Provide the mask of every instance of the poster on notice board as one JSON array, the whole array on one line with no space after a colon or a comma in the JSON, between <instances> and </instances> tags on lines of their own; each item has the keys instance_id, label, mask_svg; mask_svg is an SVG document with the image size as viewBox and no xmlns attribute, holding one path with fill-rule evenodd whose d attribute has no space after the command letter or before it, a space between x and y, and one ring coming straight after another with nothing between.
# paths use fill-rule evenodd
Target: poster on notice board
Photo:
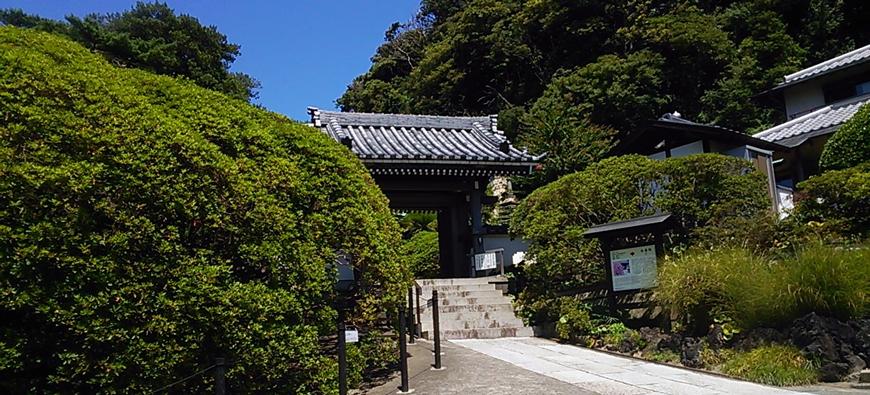
<instances>
[{"instance_id":1,"label":"poster on notice board","mask_svg":"<svg viewBox=\"0 0 870 395\"><path fill-rule=\"evenodd\" d=\"M656 287L657 271L656 252L655 245L646 245L637 247L614 250L610 251L610 257L613 291L624 291Z\"/></svg>"}]
</instances>

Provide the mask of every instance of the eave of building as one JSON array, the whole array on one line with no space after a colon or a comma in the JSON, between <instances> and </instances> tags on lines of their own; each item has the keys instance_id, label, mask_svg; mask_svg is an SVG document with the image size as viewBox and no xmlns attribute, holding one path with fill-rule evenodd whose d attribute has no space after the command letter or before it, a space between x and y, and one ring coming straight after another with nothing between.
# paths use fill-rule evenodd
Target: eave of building
<instances>
[{"instance_id":1,"label":"eave of building","mask_svg":"<svg viewBox=\"0 0 870 395\"><path fill-rule=\"evenodd\" d=\"M675 120L664 118L649 122L646 127L621 142L613 149L613 153L620 154L632 152L637 149L636 143L651 134L663 139L673 136L672 132L677 131L689 136L694 136L698 139L705 139L742 144L772 151L786 151L790 148L783 145L761 139L724 127L713 125L701 124L680 118Z\"/></svg>"},{"instance_id":2,"label":"eave of building","mask_svg":"<svg viewBox=\"0 0 870 395\"><path fill-rule=\"evenodd\" d=\"M786 88L813 80L838 72L853 68L870 62L870 44L819 63L783 77L783 82L772 88L757 95L759 97L781 91Z\"/></svg>"},{"instance_id":3,"label":"eave of building","mask_svg":"<svg viewBox=\"0 0 870 395\"><path fill-rule=\"evenodd\" d=\"M764 140L781 144L788 147L796 147L811 138L835 132L842 124L846 122L863 106L870 103L870 95L863 95L831 104L804 115L768 129L754 135L754 137Z\"/></svg>"}]
</instances>

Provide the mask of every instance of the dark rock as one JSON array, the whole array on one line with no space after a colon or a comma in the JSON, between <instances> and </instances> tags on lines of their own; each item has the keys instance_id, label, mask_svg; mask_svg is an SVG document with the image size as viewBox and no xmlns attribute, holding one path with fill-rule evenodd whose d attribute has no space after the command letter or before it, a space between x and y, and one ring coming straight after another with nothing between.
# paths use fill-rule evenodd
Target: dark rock
<instances>
[{"instance_id":1,"label":"dark rock","mask_svg":"<svg viewBox=\"0 0 870 395\"><path fill-rule=\"evenodd\" d=\"M870 337L870 328L865 327L867 319L856 322L846 322L840 321L835 318L820 316L814 313L810 313L794 322L789 332L789 341L800 349L803 355L809 359L820 361L820 381L840 381L848 375L857 372L867 366L867 344Z\"/></svg>"},{"instance_id":2,"label":"dark rock","mask_svg":"<svg viewBox=\"0 0 870 395\"><path fill-rule=\"evenodd\" d=\"M659 345L662 341L667 335L663 334L659 328L643 327L638 330L641 339L645 344L644 351L653 351L658 349Z\"/></svg>"},{"instance_id":3,"label":"dark rock","mask_svg":"<svg viewBox=\"0 0 870 395\"><path fill-rule=\"evenodd\" d=\"M683 339L681 347L681 363L685 366L695 368L699 368L702 366L701 355L702 341L697 338L687 337Z\"/></svg>"},{"instance_id":4,"label":"dark rock","mask_svg":"<svg viewBox=\"0 0 870 395\"><path fill-rule=\"evenodd\" d=\"M713 349L718 349L722 347L725 343L725 337L723 329L720 324L712 324L708 332L707 337L707 342L709 346Z\"/></svg>"},{"instance_id":5,"label":"dark rock","mask_svg":"<svg viewBox=\"0 0 870 395\"><path fill-rule=\"evenodd\" d=\"M847 375L849 370L849 365L846 363L833 362L829 362L821 365L819 369L819 380L823 382L837 382L841 380L841 378Z\"/></svg>"},{"instance_id":6,"label":"dark rock","mask_svg":"<svg viewBox=\"0 0 870 395\"><path fill-rule=\"evenodd\" d=\"M772 328L757 328L746 332L740 333L732 339L733 347L742 350L750 350L766 344L783 342L786 338L784 334Z\"/></svg>"},{"instance_id":7,"label":"dark rock","mask_svg":"<svg viewBox=\"0 0 870 395\"><path fill-rule=\"evenodd\" d=\"M658 350L669 350L675 353L681 353L681 350L683 338L680 334L663 334L661 339L657 347Z\"/></svg>"}]
</instances>

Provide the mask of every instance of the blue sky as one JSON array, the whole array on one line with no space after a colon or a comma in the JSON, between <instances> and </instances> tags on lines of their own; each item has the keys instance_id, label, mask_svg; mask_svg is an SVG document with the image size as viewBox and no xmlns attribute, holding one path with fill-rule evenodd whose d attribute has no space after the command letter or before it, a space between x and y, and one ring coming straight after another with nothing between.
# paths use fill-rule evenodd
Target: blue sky
<instances>
[{"instance_id":1,"label":"blue sky","mask_svg":"<svg viewBox=\"0 0 870 395\"><path fill-rule=\"evenodd\" d=\"M168 4L178 13L185 13L197 17L203 24L214 25L234 43L241 45L241 55L233 65L232 70L248 73L263 84L258 102L269 109L299 120L308 120L305 107L312 105L325 109L335 108L334 100L340 96L354 77L368 70L370 59L378 45L382 43L385 31L393 22L410 20L419 7L419 0L292 0L288 1L242 0L168 0ZM58 20L69 14L81 16L94 12L100 13L124 11L135 4L135 0L0 0L0 8L21 8L26 12Z\"/></svg>"}]
</instances>

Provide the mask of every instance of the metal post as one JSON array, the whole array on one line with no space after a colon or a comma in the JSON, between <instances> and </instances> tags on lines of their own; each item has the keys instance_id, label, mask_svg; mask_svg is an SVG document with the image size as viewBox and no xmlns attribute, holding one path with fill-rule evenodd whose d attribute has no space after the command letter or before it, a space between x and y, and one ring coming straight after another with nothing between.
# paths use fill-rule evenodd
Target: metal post
<instances>
[{"instance_id":1,"label":"metal post","mask_svg":"<svg viewBox=\"0 0 870 395\"><path fill-rule=\"evenodd\" d=\"M406 327L404 306L399 306L399 345L400 361L401 383L400 391L403 393L409 392L408 376L407 353L406 335L405 331Z\"/></svg>"},{"instance_id":2,"label":"metal post","mask_svg":"<svg viewBox=\"0 0 870 395\"><path fill-rule=\"evenodd\" d=\"M414 318L414 312L413 308L414 304L414 291L413 287L409 287L408 292L408 305L407 318L409 330L408 329L409 340L410 345L415 343L416 325Z\"/></svg>"},{"instance_id":3,"label":"metal post","mask_svg":"<svg viewBox=\"0 0 870 395\"><path fill-rule=\"evenodd\" d=\"M338 352L339 374L339 395L347 395L347 364L346 355L345 320L343 308L341 305L338 310Z\"/></svg>"},{"instance_id":4,"label":"metal post","mask_svg":"<svg viewBox=\"0 0 870 395\"><path fill-rule=\"evenodd\" d=\"M438 291L433 289L432 294L432 299L433 303L432 307L433 311L433 326L434 344L435 362L434 369L441 369L441 352L440 335L439 312Z\"/></svg>"},{"instance_id":5,"label":"metal post","mask_svg":"<svg viewBox=\"0 0 870 395\"><path fill-rule=\"evenodd\" d=\"M214 370L215 384L214 390L216 395L225 395L225 358L219 357L215 359L215 366Z\"/></svg>"}]
</instances>

